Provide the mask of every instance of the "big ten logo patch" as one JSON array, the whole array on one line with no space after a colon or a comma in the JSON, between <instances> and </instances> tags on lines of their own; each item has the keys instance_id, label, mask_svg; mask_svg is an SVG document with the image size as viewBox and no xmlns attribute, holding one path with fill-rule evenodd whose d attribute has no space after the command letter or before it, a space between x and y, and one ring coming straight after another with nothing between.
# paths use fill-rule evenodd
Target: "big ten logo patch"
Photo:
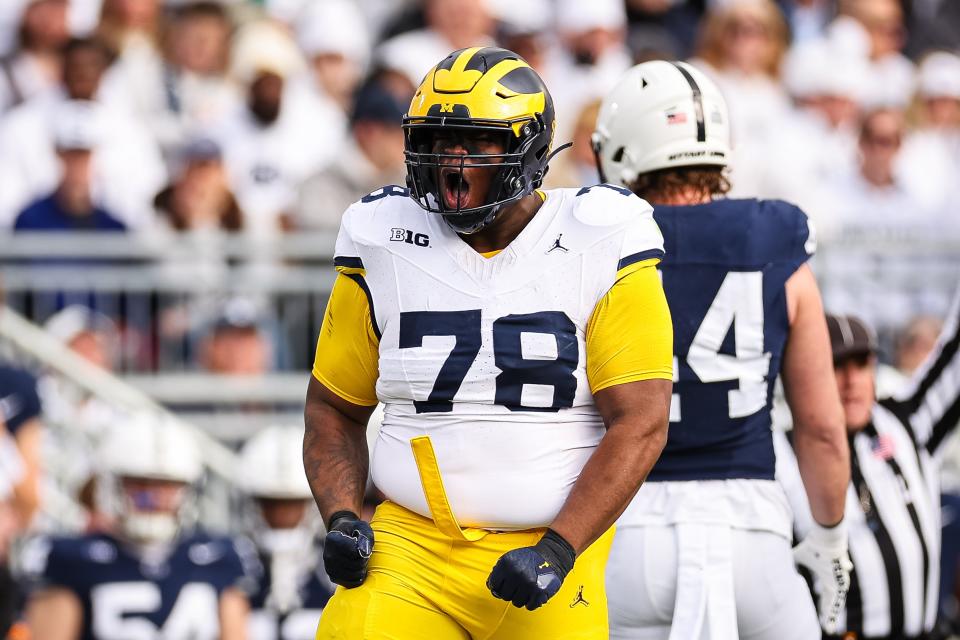
<instances>
[{"instance_id":1,"label":"big ten logo patch","mask_svg":"<svg viewBox=\"0 0 960 640\"><path fill-rule=\"evenodd\" d=\"M403 242L421 247L427 247L430 245L429 236L422 233L414 233L413 231L401 228L392 228L391 233L390 240L396 242Z\"/></svg>"}]
</instances>

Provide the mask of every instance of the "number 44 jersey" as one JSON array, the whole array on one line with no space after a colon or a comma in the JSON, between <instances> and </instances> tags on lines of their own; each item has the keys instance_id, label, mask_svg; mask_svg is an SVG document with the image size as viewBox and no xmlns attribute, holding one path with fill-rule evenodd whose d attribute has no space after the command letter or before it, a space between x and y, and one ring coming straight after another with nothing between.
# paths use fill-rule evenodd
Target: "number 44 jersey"
<instances>
[{"instance_id":1,"label":"number 44 jersey","mask_svg":"<svg viewBox=\"0 0 960 640\"><path fill-rule=\"evenodd\" d=\"M812 255L815 245L805 213L783 201L721 200L696 206L656 207L655 218L664 232L667 257L660 266L667 298L673 313L675 345L674 383L668 443L647 481L727 480L740 479L774 480L775 462L771 431L771 401L789 331L785 283Z\"/></svg>"},{"instance_id":2,"label":"number 44 jersey","mask_svg":"<svg viewBox=\"0 0 960 640\"><path fill-rule=\"evenodd\" d=\"M424 434L431 439L450 506L462 525L501 531L547 526L554 518L605 430L591 394L612 385L647 379L671 379L671 322L655 266L663 254L662 239L648 204L621 187L600 186L538 192L544 202L534 217L509 246L494 255L477 253L437 216L426 214L398 187L388 187L365 198L345 213L334 259L340 273L319 338L314 376L332 391L358 404L385 403L385 415L371 463L374 482L392 501L424 516L431 516L409 441ZM363 346L353 349L354 357L343 355L346 341L332 337L346 334L359 319L342 304L344 278L364 300L372 364L364 364Z\"/></svg>"}]
</instances>

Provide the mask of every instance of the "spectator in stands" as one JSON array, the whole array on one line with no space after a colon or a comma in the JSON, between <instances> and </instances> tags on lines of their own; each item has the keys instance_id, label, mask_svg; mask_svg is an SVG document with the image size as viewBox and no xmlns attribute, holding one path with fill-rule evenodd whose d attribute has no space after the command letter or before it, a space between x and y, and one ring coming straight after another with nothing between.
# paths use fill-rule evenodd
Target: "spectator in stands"
<instances>
[{"instance_id":1,"label":"spectator in stands","mask_svg":"<svg viewBox=\"0 0 960 640\"><path fill-rule=\"evenodd\" d=\"M848 52L830 38L823 38L804 43L791 49L784 61L783 72L784 85L794 100L795 108L772 134L764 149L763 165L758 167L760 176L760 193L765 197L781 198L797 204L813 219L817 229L818 241L829 244L834 232L834 221L830 219L832 201L826 185L834 176L848 174L856 164L858 130L860 123L860 113L869 69L866 61ZM816 145L809 144L809 140L818 140Z\"/></svg>"},{"instance_id":2,"label":"spectator in stands","mask_svg":"<svg viewBox=\"0 0 960 640\"><path fill-rule=\"evenodd\" d=\"M943 322L937 318L929 316L918 316L910 321L901 331L896 340L896 350L894 364L897 370L905 376L911 376L923 362L936 345L939 336L943 328Z\"/></svg>"},{"instance_id":3,"label":"spectator in stands","mask_svg":"<svg viewBox=\"0 0 960 640\"><path fill-rule=\"evenodd\" d=\"M351 136L337 161L305 182L300 192L298 210L292 222L295 228L336 232L339 228L341 216L348 207L365 195L386 185L405 185L404 138L400 123L410 100L399 100L374 80L361 89L357 95L351 120Z\"/></svg>"},{"instance_id":4,"label":"spectator in stands","mask_svg":"<svg viewBox=\"0 0 960 640\"><path fill-rule=\"evenodd\" d=\"M22 369L0 364L0 445L0 484L2 484L5 471L11 493L10 501L17 524L17 530L27 529L41 504L41 454L40 447L43 430L41 418L42 407L37 389L37 380L32 374ZM16 450L16 456L10 448L10 439L3 444L3 430L11 438ZM8 447L6 455L2 450L4 446Z\"/></svg>"},{"instance_id":5,"label":"spectator in stands","mask_svg":"<svg viewBox=\"0 0 960 640\"><path fill-rule=\"evenodd\" d=\"M18 40L18 48L8 56L0 58L0 114L57 84L61 75L61 49L69 37L67 26L67 0L30 0L22 10Z\"/></svg>"},{"instance_id":6,"label":"spectator in stands","mask_svg":"<svg viewBox=\"0 0 960 640\"><path fill-rule=\"evenodd\" d=\"M704 3L685 0L627 0L626 4L630 25L629 42L637 63L659 58L666 59L682 59L690 56L704 8ZM667 54L657 57L657 53Z\"/></svg>"},{"instance_id":7,"label":"spectator in stands","mask_svg":"<svg viewBox=\"0 0 960 640\"><path fill-rule=\"evenodd\" d=\"M826 28L833 16L835 10L833 0L779 0L790 28L790 32L794 43L801 43L815 40L822 37Z\"/></svg>"},{"instance_id":8,"label":"spectator in stands","mask_svg":"<svg viewBox=\"0 0 960 640\"><path fill-rule=\"evenodd\" d=\"M158 213L158 222L163 228L183 232L202 232L212 230L237 232L243 229L243 215L227 181L220 145L210 138L198 137L187 144L182 152L180 160L181 166L175 180L158 194L155 201Z\"/></svg>"},{"instance_id":9,"label":"spectator in stands","mask_svg":"<svg viewBox=\"0 0 960 640\"><path fill-rule=\"evenodd\" d=\"M379 65L398 70L406 74L414 86L418 85L428 70L452 51L473 46L493 46L494 22L484 0L424 0L423 6L426 27L398 35L381 44L375 55Z\"/></svg>"},{"instance_id":10,"label":"spectator in stands","mask_svg":"<svg viewBox=\"0 0 960 640\"><path fill-rule=\"evenodd\" d=\"M96 506L96 448L106 432L123 414L118 406L88 393L67 379L54 372L47 372L39 379L38 388L43 404L46 423L54 434L44 446L44 466L51 481L50 486L70 497L68 504L79 503L80 509L66 510L62 503L44 512L45 528L75 530L109 528L109 518ZM110 372L114 371L121 359L121 338L117 325L108 317L83 305L70 305L57 312L43 324L46 332L89 363Z\"/></svg>"},{"instance_id":11,"label":"spectator in stands","mask_svg":"<svg viewBox=\"0 0 960 640\"><path fill-rule=\"evenodd\" d=\"M162 56L152 35L156 30L156 0L132 3L125 1L121 5L145 5L142 16L133 22L140 28L130 27L129 44L104 82L112 91L126 94L136 113L143 119L160 145L169 164L175 163L180 146L199 131L210 127L238 105L240 97L227 77L229 47L233 26L225 7L220 2L188 2L176 9L165 32Z\"/></svg>"},{"instance_id":12,"label":"spectator in stands","mask_svg":"<svg viewBox=\"0 0 960 640\"><path fill-rule=\"evenodd\" d=\"M732 181L733 193L756 193L760 191L761 175L768 162L764 153L768 140L781 128L790 111L790 104L780 81L780 68L787 45L788 33L783 15L772 0L733 0L718 5L707 13L702 23L697 56L692 62L714 78L726 98L730 113L732 134L737 142L733 152Z\"/></svg>"},{"instance_id":13,"label":"spectator in stands","mask_svg":"<svg viewBox=\"0 0 960 640\"><path fill-rule=\"evenodd\" d=\"M540 73L547 73L547 61L551 40L552 16L553 10L550 0L530 0L520 3L510 0L488 0L488 4L496 18L498 25L497 38L500 46L518 54Z\"/></svg>"},{"instance_id":14,"label":"spectator in stands","mask_svg":"<svg viewBox=\"0 0 960 640\"><path fill-rule=\"evenodd\" d=\"M905 107L911 98L914 86L914 66L901 52L905 42L905 33L903 9L899 0L840 0L841 16L828 28L839 32L836 36L851 50L856 51L870 62L867 102L874 107L892 106Z\"/></svg>"},{"instance_id":15,"label":"spectator in stands","mask_svg":"<svg viewBox=\"0 0 960 640\"><path fill-rule=\"evenodd\" d=\"M103 137L102 129L108 125L100 120L95 106L79 102L67 103L70 108L59 110L54 137L56 153L61 165L62 176L55 190L34 202L22 211L15 221L14 230L18 232L33 231L125 231L126 227L115 215L95 204L91 193L92 175L92 157Z\"/></svg>"},{"instance_id":16,"label":"spectator in stands","mask_svg":"<svg viewBox=\"0 0 960 640\"><path fill-rule=\"evenodd\" d=\"M274 354L259 311L253 301L237 298L227 303L200 344L199 361L201 368L210 373L229 375L255 376L264 374L272 368Z\"/></svg>"},{"instance_id":17,"label":"spectator in stands","mask_svg":"<svg viewBox=\"0 0 960 640\"><path fill-rule=\"evenodd\" d=\"M89 363L107 371L114 371L120 361L120 335L117 325L106 315L81 305L72 305L62 309L47 319L43 329Z\"/></svg>"},{"instance_id":18,"label":"spectator in stands","mask_svg":"<svg viewBox=\"0 0 960 640\"><path fill-rule=\"evenodd\" d=\"M579 187L595 184L599 178L591 137L596 127L601 101L596 100L589 103L582 109L575 122L572 137L573 147L561 153L551 162L550 169L546 176L546 188L563 187Z\"/></svg>"},{"instance_id":19,"label":"spectator in stands","mask_svg":"<svg viewBox=\"0 0 960 640\"><path fill-rule=\"evenodd\" d=\"M104 127L91 172L93 199L109 209L129 227L139 228L149 223L153 213L151 205L153 197L165 182L165 171L156 145L145 128L117 100L104 97L100 80L110 61L110 54L99 41L91 39L74 39L69 42L64 51L63 87L38 96L10 112L0 125L0 175L4 175L4 188L0 190L0 224L7 227L23 207L54 189L58 179L59 165L52 138L61 110L74 110L72 103L83 102L101 113L100 118L110 124Z\"/></svg>"},{"instance_id":20,"label":"spectator in stands","mask_svg":"<svg viewBox=\"0 0 960 640\"><path fill-rule=\"evenodd\" d=\"M960 193L955 177L960 173L960 56L947 52L937 52L929 55L922 62L919 69L916 97L919 126L906 139L899 168L903 171L904 178L918 196L923 198L928 206L936 208L951 217L956 217L954 208Z\"/></svg>"},{"instance_id":21,"label":"spectator in stands","mask_svg":"<svg viewBox=\"0 0 960 640\"><path fill-rule=\"evenodd\" d=\"M229 115L216 129L215 137L222 146L228 175L245 218L246 229L259 238L265 238L281 229L281 219L294 210L299 187L305 179L322 168L335 157L342 143L345 131L342 115L334 105L317 97L304 80L305 64L295 44L285 32L270 23L261 22L248 25L237 35L232 62L234 74L245 86L246 104Z\"/></svg>"},{"instance_id":22,"label":"spectator in stands","mask_svg":"<svg viewBox=\"0 0 960 640\"><path fill-rule=\"evenodd\" d=\"M117 53L122 61L145 55L158 57L158 46L161 38L162 24L161 5L160 0L103 0L97 33L111 49ZM144 54L147 49L150 53Z\"/></svg>"},{"instance_id":23,"label":"spectator in stands","mask_svg":"<svg viewBox=\"0 0 960 640\"><path fill-rule=\"evenodd\" d=\"M361 81L368 62L371 44L366 21L352 0L327 0L323 2L309 4L298 21L298 42L309 63L315 85L322 94L337 104L346 117L350 112L354 95Z\"/></svg>"},{"instance_id":24,"label":"spectator in stands","mask_svg":"<svg viewBox=\"0 0 960 640\"><path fill-rule=\"evenodd\" d=\"M944 293L935 282L911 282L910 287L894 286L890 278L901 278L915 264L927 245L958 238L957 226L946 224L937 211L924 207L921 199L908 188L897 171L897 160L906 129L904 112L896 109L880 109L869 112L863 119L858 140L859 160L855 170L835 177L829 184L830 216L836 221L836 234L820 265L822 269L848 275L842 282L826 277L823 291L826 306L870 318L870 322L887 335L917 314L945 312L946 303ZM908 257L911 249L915 252L913 258Z\"/></svg>"},{"instance_id":25,"label":"spectator in stands","mask_svg":"<svg viewBox=\"0 0 960 640\"><path fill-rule=\"evenodd\" d=\"M557 113L557 141L569 140L577 116L587 103L604 96L633 62L626 46L626 16L623 0L597 0L590 2L575 0L560 0L556 7L556 29L562 46L554 50L548 61L544 80L551 89Z\"/></svg>"}]
</instances>

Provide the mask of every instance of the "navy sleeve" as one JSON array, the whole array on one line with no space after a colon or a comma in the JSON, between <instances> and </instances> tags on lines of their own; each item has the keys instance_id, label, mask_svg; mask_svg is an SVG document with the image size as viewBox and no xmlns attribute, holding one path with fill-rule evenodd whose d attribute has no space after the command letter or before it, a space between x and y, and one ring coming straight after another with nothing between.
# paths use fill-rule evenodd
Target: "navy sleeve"
<instances>
[{"instance_id":1,"label":"navy sleeve","mask_svg":"<svg viewBox=\"0 0 960 640\"><path fill-rule=\"evenodd\" d=\"M814 255L816 248L816 238L814 229L806 214L798 206L779 200L761 201L761 215L766 222L763 226L767 237L771 239L770 247L773 251L773 255L769 256L770 261L783 263L790 268L791 273L797 270Z\"/></svg>"},{"instance_id":2,"label":"navy sleeve","mask_svg":"<svg viewBox=\"0 0 960 640\"><path fill-rule=\"evenodd\" d=\"M255 594L259 586L263 571L255 546L249 539L241 537L219 539L228 550L217 564L216 578L212 581L219 594L230 588L238 588L249 597Z\"/></svg>"},{"instance_id":3,"label":"navy sleeve","mask_svg":"<svg viewBox=\"0 0 960 640\"><path fill-rule=\"evenodd\" d=\"M37 380L33 375L23 370L4 366L0 366L0 420L5 424L8 431L14 435L26 423L40 415L41 411L41 404L37 389Z\"/></svg>"},{"instance_id":4,"label":"navy sleeve","mask_svg":"<svg viewBox=\"0 0 960 640\"><path fill-rule=\"evenodd\" d=\"M83 591L82 578L84 572L80 566L79 557L79 543L76 539L66 538L56 538L41 536L31 540L25 545L21 560L22 571L26 588L31 592L53 587L62 587L79 594Z\"/></svg>"}]
</instances>

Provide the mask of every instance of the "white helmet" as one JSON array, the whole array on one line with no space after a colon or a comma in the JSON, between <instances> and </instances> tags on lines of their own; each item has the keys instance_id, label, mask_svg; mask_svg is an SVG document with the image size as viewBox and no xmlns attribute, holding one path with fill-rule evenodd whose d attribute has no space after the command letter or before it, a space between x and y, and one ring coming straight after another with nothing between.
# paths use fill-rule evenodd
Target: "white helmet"
<instances>
[{"instance_id":1,"label":"white helmet","mask_svg":"<svg viewBox=\"0 0 960 640\"><path fill-rule=\"evenodd\" d=\"M717 86L703 72L684 62L651 61L637 65L626 72L602 103L592 141L603 180L626 184L632 183L639 175L657 170L684 166L705 165L723 167L730 162L730 130L727 106Z\"/></svg>"},{"instance_id":2,"label":"white helmet","mask_svg":"<svg viewBox=\"0 0 960 640\"><path fill-rule=\"evenodd\" d=\"M312 495L305 474L302 461L303 428L295 426L275 426L265 428L249 439L241 451L238 484L250 498L246 512L248 532L258 546L269 558L271 583L265 606L282 613L301 607L300 586L305 569L314 566L317 560L314 540L321 527L318 513L312 504L307 504L299 522L291 528L271 528L265 517L259 500L309 500Z\"/></svg>"},{"instance_id":3,"label":"white helmet","mask_svg":"<svg viewBox=\"0 0 960 640\"><path fill-rule=\"evenodd\" d=\"M274 425L263 429L249 439L242 449L240 457L240 476L238 483L245 493L258 498L289 499L309 499L312 495L305 474L302 459L303 428L294 426L278 426Z\"/></svg>"},{"instance_id":4,"label":"white helmet","mask_svg":"<svg viewBox=\"0 0 960 640\"><path fill-rule=\"evenodd\" d=\"M101 449L103 463L109 479L108 488L109 509L118 517L122 532L134 542L163 543L171 541L189 517L194 503L192 487L202 476L203 465L200 451L194 435L171 417L156 413L144 412L132 415L128 420L121 420L106 436ZM122 478L174 481L186 485L177 511L172 513L139 509L131 500L121 485Z\"/></svg>"}]
</instances>

